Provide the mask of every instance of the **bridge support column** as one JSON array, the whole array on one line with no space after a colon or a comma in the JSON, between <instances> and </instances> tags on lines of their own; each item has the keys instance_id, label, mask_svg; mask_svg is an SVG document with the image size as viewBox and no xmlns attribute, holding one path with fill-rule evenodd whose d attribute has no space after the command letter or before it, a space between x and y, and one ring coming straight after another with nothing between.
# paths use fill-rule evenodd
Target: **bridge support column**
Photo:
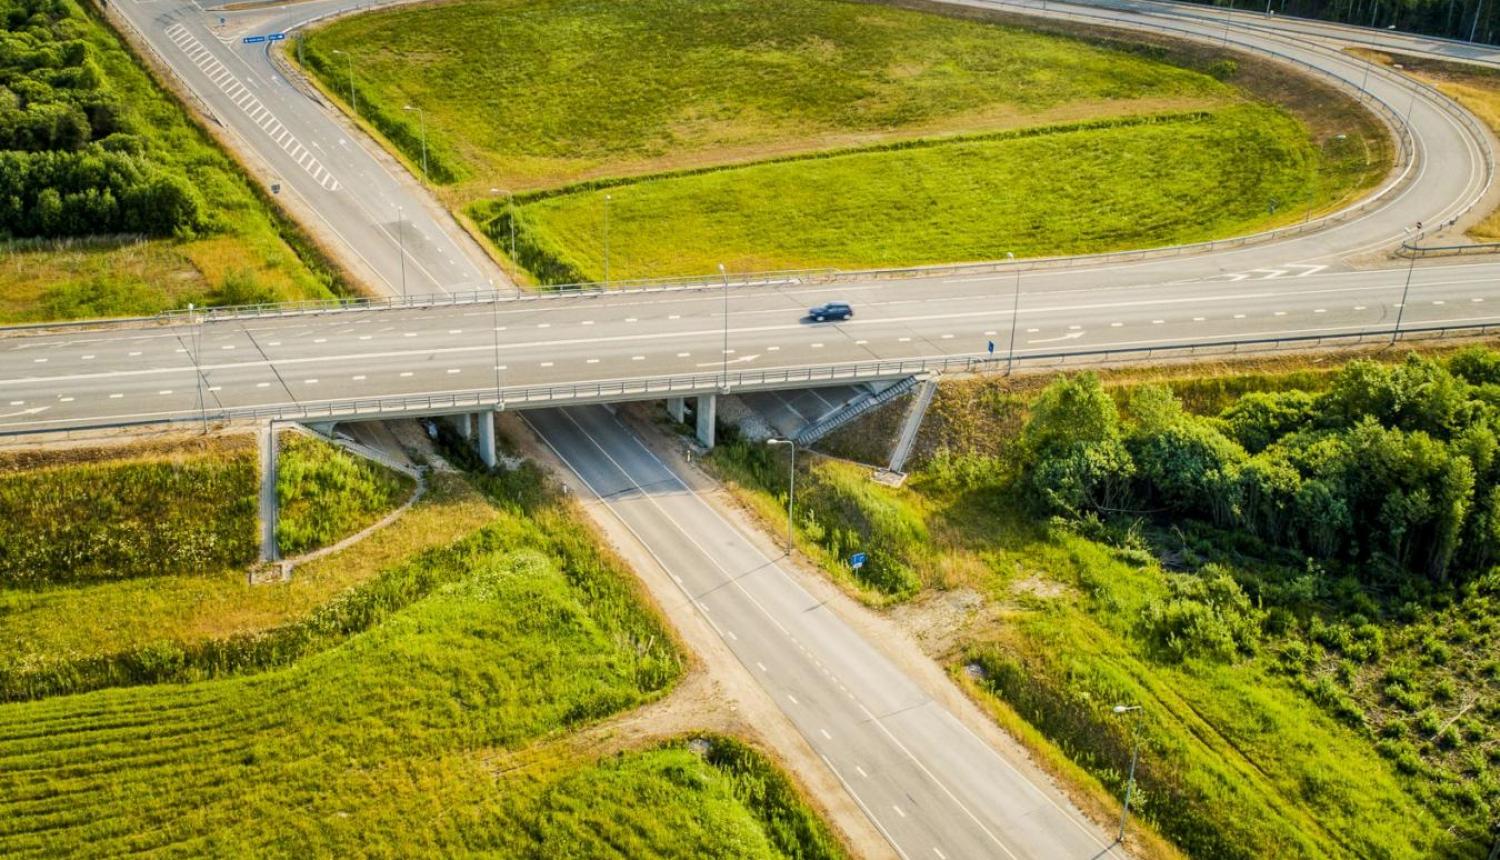
<instances>
[{"instance_id":1,"label":"bridge support column","mask_svg":"<svg viewBox=\"0 0 1500 860\"><path fill-rule=\"evenodd\" d=\"M463 414L451 416L451 420L460 437L466 440L472 439L474 434L473 417L469 412Z\"/></svg>"},{"instance_id":2,"label":"bridge support column","mask_svg":"<svg viewBox=\"0 0 1500 860\"><path fill-rule=\"evenodd\" d=\"M278 464L277 428L273 422L262 427L258 435L260 463L259 520L260 526L260 562L276 562L280 556L276 534L278 517L276 492Z\"/></svg>"},{"instance_id":3,"label":"bridge support column","mask_svg":"<svg viewBox=\"0 0 1500 860\"><path fill-rule=\"evenodd\" d=\"M686 423L686 398L669 398L665 401L668 414L674 421L680 424Z\"/></svg>"},{"instance_id":4,"label":"bridge support column","mask_svg":"<svg viewBox=\"0 0 1500 860\"><path fill-rule=\"evenodd\" d=\"M495 413L490 411L483 411L472 414L477 427L476 446L481 459L487 467L493 468L497 462L495 431Z\"/></svg>"},{"instance_id":5,"label":"bridge support column","mask_svg":"<svg viewBox=\"0 0 1500 860\"><path fill-rule=\"evenodd\" d=\"M696 436L699 442L704 446L711 449L715 442L716 402L717 396L710 394L697 397L695 407L696 429Z\"/></svg>"}]
</instances>

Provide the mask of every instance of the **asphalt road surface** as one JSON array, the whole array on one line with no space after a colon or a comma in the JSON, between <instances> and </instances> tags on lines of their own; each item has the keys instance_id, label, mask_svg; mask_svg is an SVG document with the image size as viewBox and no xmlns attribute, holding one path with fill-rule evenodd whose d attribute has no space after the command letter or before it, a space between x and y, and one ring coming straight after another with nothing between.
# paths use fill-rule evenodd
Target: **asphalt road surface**
<instances>
[{"instance_id":1,"label":"asphalt road surface","mask_svg":"<svg viewBox=\"0 0 1500 860\"><path fill-rule=\"evenodd\" d=\"M269 56L270 42L244 43L243 39L285 33L299 24L368 3L323 0L241 11L207 11L200 3L177 0L115 0L114 7L218 122L230 132L266 169L251 168L268 184L279 183L282 195L300 197L319 222L309 226L349 260L354 271L366 275L372 288L387 295L448 293L490 289L505 278L412 177L376 155L377 145L362 135L353 135L305 81L296 86L282 75Z\"/></svg>"},{"instance_id":2,"label":"asphalt road surface","mask_svg":"<svg viewBox=\"0 0 1500 860\"><path fill-rule=\"evenodd\" d=\"M913 683L904 673L815 598L702 499L602 406L531 412L527 418L560 456L651 551L698 610L816 750L899 853L908 858L1018 858L1061 860L1117 856L1110 841L1049 787L1016 769Z\"/></svg>"}]
</instances>

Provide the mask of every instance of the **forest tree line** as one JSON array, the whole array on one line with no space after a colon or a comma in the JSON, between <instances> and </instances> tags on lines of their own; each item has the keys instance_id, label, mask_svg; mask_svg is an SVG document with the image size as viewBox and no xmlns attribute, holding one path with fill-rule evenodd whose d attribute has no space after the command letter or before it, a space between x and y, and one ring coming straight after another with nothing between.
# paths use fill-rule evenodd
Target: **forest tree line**
<instances>
[{"instance_id":1,"label":"forest tree line","mask_svg":"<svg viewBox=\"0 0 1500 860\"><path fill-rule=\"evenodd\" d=\"M158 236L191 234L203 226L203 201L195 189L152 152L153 143L131 126L129 113L94 56L84 11L69 0L0 0L0 135L0 237L66 237L125 233Z\"/></svg>"},{"instance_id":2,"label":"forest tree line","mask_svg":"<svg viewBox=\"0 0 1500 860\"><path fill-rule=\"evenodd\" d=\"M1496 7L1500 0L1342 0L1188 0L1211 5L1264 13L1274 13L1361 26L1395 30L1493 44L1500 24L1500 11Z\"/></svg>"}]
</instances>

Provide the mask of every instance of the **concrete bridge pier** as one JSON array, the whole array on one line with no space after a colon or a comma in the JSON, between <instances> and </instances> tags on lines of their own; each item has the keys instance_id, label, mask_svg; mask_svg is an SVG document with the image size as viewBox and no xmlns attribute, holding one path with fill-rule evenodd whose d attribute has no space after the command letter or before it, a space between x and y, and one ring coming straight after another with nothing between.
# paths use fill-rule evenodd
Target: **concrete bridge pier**
<instances>
[{"instance_id":1,"label":"concrete bridge pier","mask_svg":"<svg viewBox=\"0 0 1500 860\"><path fill-rule=\"evenodd\" d=\"M497 463L497 457L495 431L495 422L496 416L493 411L481 411L473 414L472 418L477 425L477 437L475 441L478 453L486 467L493 468Z\"/></svg>"},{"instance_id":2,"label":"concrete bridge pier","mask_svg":"<svg viewBox=\"0 0 1500 860\"><path fill-rule=\"evenodd\" d=\"M276 493L278 457L277 428L273 421L261 427L258 433L260 468L259 513L260 537L260 562L276 562L280 556L276 534L278 517Z\"/></svg>"},{"instance_id":3,"label":"concrete bridge pier","mask_svg":"<svg viewBox=\"0 0 1500 860\"><path fill-rule=\"evenodd\" d=\"M717 395L710 394L693 397L693 408L695 435L699 442L708 449L714 447ZM667 398L666 405L669 416L676 422L680 424L688 423L687 398Z\"/></svg>"},{"instance_id":4,"label":"concrete bridge pier","mask_svg":"<svg viewBox=\"0 0 1500 860\"><path fill-rule=\"evenodd\" d=\"M715 431L717 395L709 394L697 396L695 405L696 435L699 442L706 448L713 449L715 441Z\"/></svg>"}]
</instances>

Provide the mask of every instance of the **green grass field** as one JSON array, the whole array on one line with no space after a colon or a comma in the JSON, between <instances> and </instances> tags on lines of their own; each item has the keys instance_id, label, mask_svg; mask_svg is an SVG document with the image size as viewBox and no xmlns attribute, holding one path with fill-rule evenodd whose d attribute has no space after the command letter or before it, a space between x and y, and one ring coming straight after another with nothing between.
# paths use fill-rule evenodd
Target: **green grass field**
<instances>
[{"instance_id":1,"label":"green grass field","mask_svg":"<svg viewBox=\"0 0 1500 860\"><path fill-rule=\"evenodd\" d=\"M1378 124L1343 103L1274 69L1241 67L1209 49L1124 44L864 3L804 0L575 4L546 0L463 0L433 8L379 12L335 22L308 35L301 53L327 92L350 102L349 57L362 116L415 167L421 158L423 111L431 177L444 201L470 214L507 254L515 216L518 262L540 284L604 278L605 194L609 194L610 279L657 277L731 270L892 266L1119 249L1230 235L1287 222L1330 207L1378 180L1389 163ZM1031 136L1026 131L1097 122L1110 126Z\"/></svg>"},{"instance_id":2,"label":"green grass field","mask_svg":"<svg viewBox=\"0 0 1500 860\"><path fill-rule=\"evenodd\" d=\"M369 526L405 502L415 488L415 481L405 475L353 454L334 444L297 433L285 433L280 440L280 458L277 470L277 488L279 511L277 526L278 545L283 556L290 557L332 544Z\"/></svg>"},{"instance_id":3,"label":"green grass field","mask_svg":"<svg viewBox=\"0 0 1500 860\"><path fill-rule=\"evenodd\" d=\"M85 8L67 1L62 26L68 37L87 42L91 66L102 75L105 89L118 97L119 123L141 139L152 161L187 179L203 197L209 229L199 235L175 239L33 242L0 240L0 323L87 317L147 314L193 301L202 304L327 297L343 286L320 262L295 229L262 201L240 170L186 115L178 104L159 88L106 24Z\"/></svg>"},{"instance_id":4,"label":"green grass field","mask_svg":"<svg viewBox=\"0 0 1500 860\"><path fill-rule=\"evenodd\" d=\"M518 255L529 270L562 281L603 279L603 195L609 193L611 278L702 274L722 262L732 271L896 266L1060 254L1087 253L1203 240L1302 218L1310 201L1319 205L1344 191L1340 182L1323 183L1323 159L1297 121L1278 111L1249 103L1206 114L1170 115L1153 122L1063 128L1049 133L934 141L927 145L762 164L545 197L518 207ZM508 225L495 224L491 235L507 235Z\"/></svg>"},{"instance_id":5,"label":"green grass field","mask_svg":"<svg viewBox=\"0 0 1500 860\"><path fill-rule=\"evenodd\" d=\"M325 637L315 650L295 649L257 673L200 682L109 690L0 705L0 854L11 857L148 852L162 856L397 856L489 853L509 857L835 858L842 850L785 779L759 754L732 739L709 737L701 747L676 740L595 760L571 746L568 733L665 695L681 671L673 640L640 598L633 578L576 526L577 510L547 489L535 469L510 474L451 478L481 488L488 501L486 522L450 546L398 558L407 601L366 602L343 635Z\"/></svg>"},{"instance_id":6,"label":"green grass field","mask_svg":"<svg viewBox=\"0 0 1500 860\"><path fill-rule=\"evenodd\" d=\"M799 544L837 579L872 606L906 602L917 616L955 589L974 590L987 607L934 653L1011 730L1034 746L1040 759L1070 783L1120 798L1130 751L1130 727L1108 712L1114 703L1140 704L1143 745L1137 813L1191 856L1453 858L1484 856L1500 818L1496 718L1500 713L1500 664L1491 653L1500 583L1493 571L1446 590L1363 586L1348 573L1256 546L1250 539L1181 520L1161 524L1144 515L1112 525L1048 523L1020 500L1015 485L1019 434L1040 385L991 379L946 383L930 410L912 476L900 490L875 485L865 469L844 461L806 457L797 484ZM1248 652L1229 659L1165 659L1150 619L1172 595L1172 578L1201 565L1206 557L1232 572L1265 615ZM1143 378L1163 381L1197 414L1216 415L1248 391L1327 390L1336 366L1291 363L1257 372L1121 371L1112 392L1122 403ZM771 527L785 522L785 460L762 446L733 443L715 451L712 461ZM826 441L839 453L879 456L866 427ZM841 561L854 549L868 552L872 561L855 575Z\"/></svg>"}]
</instances>

